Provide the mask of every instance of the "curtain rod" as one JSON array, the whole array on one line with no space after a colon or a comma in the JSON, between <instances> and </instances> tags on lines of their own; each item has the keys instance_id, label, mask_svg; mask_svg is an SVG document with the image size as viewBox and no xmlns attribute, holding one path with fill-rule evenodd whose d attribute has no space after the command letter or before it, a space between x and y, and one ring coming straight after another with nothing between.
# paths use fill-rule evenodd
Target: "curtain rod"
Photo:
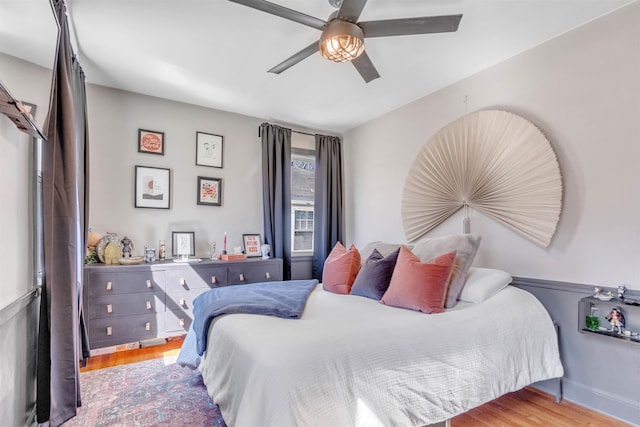
<instances>
[{"instance_id":1,"label":"curtain rod","mask_svg":"<svg viewBox=\"0 0 640 427\"><path fill-rule=\"evenodd\" d=\"M293 130L291 130L291 132L305 135L314 136L316 135L314 134L313 134L305 132Z\"/></svg>"},{"instance_id":2,"label":"curtain rod","mask_svg":"<svg viewBox=\"0 0 640 427\"><path fill-rule=\"evenodd\" d=\"M301 134L315 137L316 134L309 133L307 132L299 131L288 128L286 128L291 130L291 132ZM261 134L261 127L259 127L258 130L258 135L260 138ZM262 124L269 124L266 122ZM279 126L278 124L277 126Z\"/></svg>"}]
</instances>

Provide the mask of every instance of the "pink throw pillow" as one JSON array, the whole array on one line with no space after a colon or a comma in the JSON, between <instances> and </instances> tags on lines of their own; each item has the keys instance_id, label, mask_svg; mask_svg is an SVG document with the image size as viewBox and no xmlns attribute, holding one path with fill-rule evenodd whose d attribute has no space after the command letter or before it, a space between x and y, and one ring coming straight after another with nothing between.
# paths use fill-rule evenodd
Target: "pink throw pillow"
<instances>
[{"instance_id":1,"label":"pink throw pillow","mask_svg":"<svg viewBox=\"0 0 640 427\"><path fill-rule=\"evenodd\" d=\"M430 263L421 263L419 258L414 255L409 249L403 246L400 251L396 265L388 288L381 300L382 304L430 313L440 313L444 311L448 284L454 263L456 253L452 252L439 256Z\"/></svg>"},{"instance_id":2,"label":"pink throw pillow","mask_svg":"<svg viewBox=\"0 0 640 427\"><path fill-rule=\"evenodd\" d=\"M325 261L322 280L323 284L323 288L327 291L340 294L349 294L360 267L361 261L360 254L353 244L348 250L338 241Z\"/></svg>"}]
</instances>

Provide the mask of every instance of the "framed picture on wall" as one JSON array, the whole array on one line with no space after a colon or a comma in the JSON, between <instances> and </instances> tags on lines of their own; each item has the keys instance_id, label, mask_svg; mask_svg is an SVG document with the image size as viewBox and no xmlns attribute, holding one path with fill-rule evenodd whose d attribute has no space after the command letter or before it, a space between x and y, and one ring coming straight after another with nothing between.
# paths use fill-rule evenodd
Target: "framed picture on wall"
<instances>
[{"instance_id":1,"label":"framed picture on wall","mask_svg":"<svg viewBox=\"0 0 640 427\"><path fill-rule=\"evenodd\" d=\"M198 185L197 204L200 205L221 206L222 188L222 179L204 177L198 176Z\"/></svg>"},{"instance_id":2,"label":"framed picture on wall","mask_svg":"<svg viewBox=\"0 0 640 427\"><path fill-rule=\"evenodd\" d=\"M223 168L223 136L200 132L196 132L196 165L220 168Z\"/></svg>"},{"instance_id":3,"label":"framed picture on wall","mask_svg":"<svg viewBox=\"0 0 640 427\"><path fill-rule=\"evenodd\" d=\"M145 208L170 209L170 169L141 166L135 165L135 208Z\"/></svg>"},{"instance_id":4,"label":"framed picture on wall","mask_svg":"<svg viewBox=\"0 0 640 427\"><path fill-rule=\"evenodd\" d=\"M152 131L151 130L139 129L138 132L138 152L153 154L164 155L164 132Z\"/></svg>"},{"instance_id":5,"label":"framed picture on wall","mask_svg":"<svg viewBox=\"0 0 640 427\"><path fill-rule=\"evenodd\" d=\"M247 257L256 257L261 256L261 238L259 234L243 234L243 240L245 253Z\"/></svg>"},{"instance_id":6,"label":"framed picture on wall","mask_svg":"<svg viewBox=\"0 0 640 427\"><path fill-rule=\"evenodd\" d=\"M172 232L172 257L185 256L195 256L195 232L176 231L178 232Z\"/></svg>"}]
</instances>

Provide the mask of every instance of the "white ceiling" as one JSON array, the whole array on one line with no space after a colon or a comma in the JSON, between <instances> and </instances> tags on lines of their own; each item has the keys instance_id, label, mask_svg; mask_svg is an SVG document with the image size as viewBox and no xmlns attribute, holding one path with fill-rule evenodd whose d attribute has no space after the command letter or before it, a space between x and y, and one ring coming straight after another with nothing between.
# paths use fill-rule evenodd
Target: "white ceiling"
<instances>
[{"instance_id":1,"label":"white ceiling","mask_svg":"<svg viewBox=\"0 0 640 427\"><path fill-rule=\"evenodd\" d=\"M76 49L88 82L309 128L337 133L343 132L504 60L611 11L634 0L369 0L361 16L360 21L463 13L458 32L449 33L365 39L366 51L382 77L366 84L351 64L329 62L316 53L278 76L266 71L319 38L319 30L224 0L66 0ZM45 0L0 0L0 37L0 51L49 67L52 55L47 53L51 37L45 35L41 20L51 20L47 13L36 13L36 4L47 4ZM326 20L333 9L326 0L271 0L281 5ZM10 8L19 18L13 19L5 11Z\"/></svg>"}]
</instances>

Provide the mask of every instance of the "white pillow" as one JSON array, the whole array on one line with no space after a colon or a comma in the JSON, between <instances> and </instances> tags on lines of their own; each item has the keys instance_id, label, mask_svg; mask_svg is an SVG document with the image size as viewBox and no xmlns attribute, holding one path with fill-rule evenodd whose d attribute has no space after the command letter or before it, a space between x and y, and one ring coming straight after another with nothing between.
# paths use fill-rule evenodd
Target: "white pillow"
<instances>
[{"instance_id":1,"label":"white pillow","mask_svg":"<svg viewBox=\"0 0 640 427\"><path fill-rule=\"evenodd\" d=\"M511 283L512 279L511 275L505 271L487 268L472 267L469 271L467 279L458 299L462 301L474 303L480 303L494 295Z\"/></svg>"}]
</instances>

